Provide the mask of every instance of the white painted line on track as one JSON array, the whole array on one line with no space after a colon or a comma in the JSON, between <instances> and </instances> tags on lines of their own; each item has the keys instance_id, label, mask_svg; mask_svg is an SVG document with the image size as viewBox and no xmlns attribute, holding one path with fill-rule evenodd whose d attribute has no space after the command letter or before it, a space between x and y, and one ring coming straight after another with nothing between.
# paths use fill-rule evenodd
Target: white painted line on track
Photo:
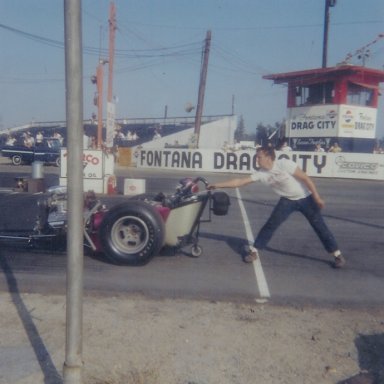
<instances>
[{"instance_id":1,"label":"white painted line on track","mask_svg":"<svg viewBox=\"0 0 384 384\"><path fill-rule=\"evenodd\" d=\"M260 295L263 298L269 298L270 294L268 286L260 260L260 257L252 263L254 270L257 284ZM254 238L251 227L242 199L240 192L238 188L236 188L236 192L245 228L247 240L251 246L254 242Z\"/></svg>"}]
</instances>

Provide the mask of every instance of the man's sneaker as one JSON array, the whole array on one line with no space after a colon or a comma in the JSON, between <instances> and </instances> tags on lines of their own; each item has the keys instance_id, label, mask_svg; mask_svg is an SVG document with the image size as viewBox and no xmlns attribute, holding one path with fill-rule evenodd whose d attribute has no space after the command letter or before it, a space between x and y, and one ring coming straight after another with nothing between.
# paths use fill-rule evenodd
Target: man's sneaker
<instances>
[{"instance_id":1,"label":"man's sneaker","mask_svg":"<svg viewBox=\"0 0 384 384\"><path fill-rule=\"evenodd\" d=\"M346 261L342 255L342 254L339 255L335 257L334 256L334 260L333 267L338 269L344 267L346 263Z\"/></svg>"},{"instance_id":2,"label":"man's sneaker","mask_svg":"<svg viewBox=\"0 0 384 384\"><path fill-rule=\"evenodd\" d=\"M249 246L248 252L243 259L245 263L251 263L256 260L258 259L258 253L257 249L252 246L250 248Z\"/></svg>"}]
</instances>

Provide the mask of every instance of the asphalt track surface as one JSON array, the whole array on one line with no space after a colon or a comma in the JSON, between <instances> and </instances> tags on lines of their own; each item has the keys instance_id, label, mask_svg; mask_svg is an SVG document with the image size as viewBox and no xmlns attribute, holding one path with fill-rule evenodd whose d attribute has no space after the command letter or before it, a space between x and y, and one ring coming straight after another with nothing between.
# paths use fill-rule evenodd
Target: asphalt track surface
<instances>
[{"instance_id":1,"label":"asphalt track surface","mask_svg":"<svg viewBox=\"0 0 384 384\"><path fill-rule=\"evenodd\" d=\"M276 232L267 249L261 252L260 260L252 264L242 263L243 246L252 240L268 217L278 198L268 189L256 183L239 189L226 189L232 198L228 216L212 216L212 222L202 223L199 243L203 248L203 254L198 258L191 257L189 246L175 252L164 251L144 267L124 267L111 265L98 257L86 255L84 259L84 283L86 292L109 295L132 293L139 293L150 297L167 298L181 298L232 301L265 301L295 305L301 303L329 306L381 306L384 301L384 182L317 178L315 182L326 203L323 213L326 221L334 233L347 261L345 269L336 270L331 267L332 258L327 254L311 228L300 214L293 214ZM66 253L47 247L43 249L26 249L24 245L0 241L0 290L17 289L22 292L65 293ZM2 164L0 168L1 214L0 229L27 229L33 227L36 195L12 192L16 173L26 176L32 174L29 166L16 167ZM143 171L118 167L116 173L120 190L124 178L146 178L147 192L172 192L179 179L188 175L178 172ZM58 182L58 168L44 167L46 184L53 185ZM211 183L234 175L215 174L203 174ZM112 205L126 197L112 197L104 196L107 205Z\"/></svg>"}]
</instances>

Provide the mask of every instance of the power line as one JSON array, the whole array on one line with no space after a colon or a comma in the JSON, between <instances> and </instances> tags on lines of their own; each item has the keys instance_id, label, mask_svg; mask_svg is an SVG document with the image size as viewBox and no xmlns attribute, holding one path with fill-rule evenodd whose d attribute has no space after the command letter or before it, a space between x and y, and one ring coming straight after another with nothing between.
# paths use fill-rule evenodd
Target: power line
<instances>
[{"instance_id":1,"label":"power line","mask_svg":"<svg viewBox=\"0 0 384 384\"><path fill-rule=\"evenodd\" d=\"M171 56L195 54L200 48L200 42L193 42L193 43L178 45L167 47L146 49L116 50L116 56L124 58L150 57L161 56L159 57ZM0 24L0 28L7 30L13 33L28 39L50 46L62 49L64 49L64 42L47 38L37 35L25 32L21 30L2 24ZM86 54L98 56L101 54L105 56L108 54L108 50L85 46L83 48L83 53Z\"/></svg>"},{"instance_id":2,"label":"power line","mask_svg":"<svg viewBox=\"0 0 384 384\"><path fill-rule=\"evenodd\" d=\"M236 26L232 27L216 27L212 30L219 31L236 31L259 30L284 29L310 28L317 27L323 27L323 24L296 24L292 25L286 24L288 25L270 25L266 26L261 25L249 27L240 27ZM148 23L141 23L136 21L132 21L131 24L154 28L184 30L202 30L206 28L200 27L193 27L173 25L152 24ZM382 24L384 20L367 20L365 21L360 21L338 22L332 23L332 25L337 26L349 25Z\"/></svg>"}]
</instances>

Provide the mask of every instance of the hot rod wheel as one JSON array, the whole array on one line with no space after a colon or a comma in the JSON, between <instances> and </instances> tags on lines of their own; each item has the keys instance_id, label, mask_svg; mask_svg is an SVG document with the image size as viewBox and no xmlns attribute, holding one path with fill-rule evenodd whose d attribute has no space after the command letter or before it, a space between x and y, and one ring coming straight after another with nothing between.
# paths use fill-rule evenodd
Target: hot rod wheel
<instances>
[{"instance_id":1,"label":"hot rod wheel","mask_svg":"<svg viewBox=\"0 0 384 384\"><path fill-rule=\"evenodd\" d=\"M123 265L143 265L149 262L160 250L164 243L165 233L164 221L156 209L147 203L137 200L133 202L120 204L112 208L106 215L102 222L100 229L100 239L106 258L113 263Z\"/></svg>"}]
</instances>

